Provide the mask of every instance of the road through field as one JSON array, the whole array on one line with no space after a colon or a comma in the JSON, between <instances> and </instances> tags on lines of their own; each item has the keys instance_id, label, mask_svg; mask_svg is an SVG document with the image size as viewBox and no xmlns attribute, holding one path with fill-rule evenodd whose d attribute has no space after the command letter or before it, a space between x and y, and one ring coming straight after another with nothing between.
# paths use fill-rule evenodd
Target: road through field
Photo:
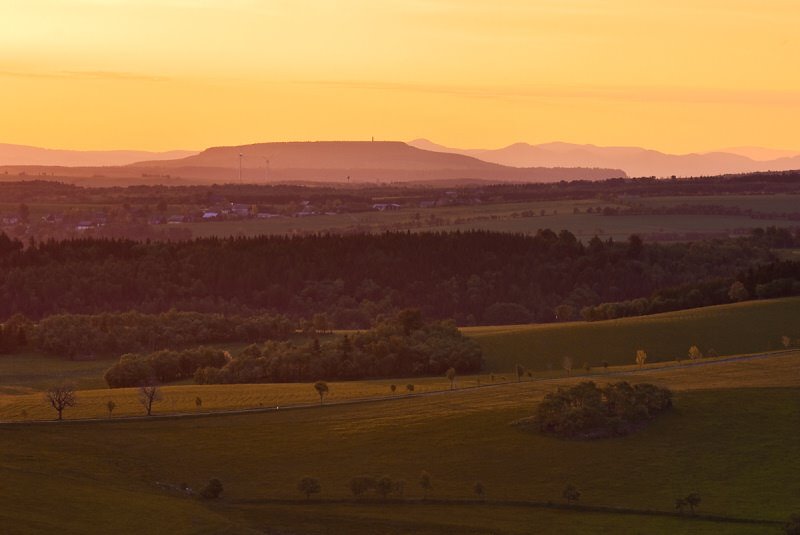
<instances>
[{"instance_id":1,"label":"road through field","mask_svg":"<svg viewBox=\"0 0 800 535\"><path fill-rule=\"evenodd\" d=\"M186 418L272 412L292 410L301 410L346 405L352 405L385 402L416 398L452 395L477 390L495 389L512 386L519 383L511 381L496 383L391 396L373 396L331 401L322 404L314 402L296 403L271 407L257 407L237 409L225 409L210 411L166 413L165 414L121 416L113 418L76 418L65 420L10 420L0 421L0 425L29 424L62 424L76 422L109 421L120 422L129 421ZM600 374L575 374L565 377L530 379L525 380L520 384L529 385L533 383L539 385L572 383L582 380L594 380L610 377L616 377L658 375L665 372L681 372L692 368L721 366L738 363L793 356L800 356L800 350L784 350L780 351L717 358L712 360L690 361L684 364L678 363L658 365L652 365L639 369L626 366L624 370L613 370ZM708 375L698 376L691 388L711 388Z\"/></svg>"}]
</instances>

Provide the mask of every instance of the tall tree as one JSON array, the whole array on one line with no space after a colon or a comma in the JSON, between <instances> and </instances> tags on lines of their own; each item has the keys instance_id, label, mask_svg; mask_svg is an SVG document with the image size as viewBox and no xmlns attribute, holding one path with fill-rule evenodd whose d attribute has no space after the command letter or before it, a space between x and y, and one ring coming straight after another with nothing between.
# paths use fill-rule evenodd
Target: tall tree
<instances>
[{"instance_id":1,"label":"tall tree","mask_svg":"<svg viewBox=\"0 0 800 535\"><path fill-rule=\"evenodd\" d=\"M320 405L322 405L324 401L324 396L328 394L329 390L328 384L323 381L319 381L313 384L314 388L317 392L320 398Z\"/></svg>"},{"instance_id":2,"label":"tall tree","mask_svg":"<svg viewBox=\"0 0 800 535\"><path fill-rule=\"evenodd\" d=\"M456 371L454 367L449 367L446 372L445 375L450 382L450 390L454 389L454 383L456 376Z\"/></svg>"},{"instance_id":3,"label":"tall tree","mask_svg":"<svg viewBox=\"0 0 800 535\"><path fill-rule=\"evenodd\" d=\"M155 402L160 401L163 397L160 388L156 383L151 381L140 386L139 391L139 401L145 408L147 416L150 416L152 411L152 407Z\"/></svg>"},{"instance_id":4,"label":"tall tree","mask_svg":"<svg viewBox=\"0 0 800 535\"><path fill-rule=\"evenodd\" d=\"M62 421L62 415L65 408L76 406L76 397L74 388L75 387L68 383L63 382L52 386L47 390L44 397L46 402L47 402L56 410L58 415L57 419Z\"/></svg>"}]
</instances>

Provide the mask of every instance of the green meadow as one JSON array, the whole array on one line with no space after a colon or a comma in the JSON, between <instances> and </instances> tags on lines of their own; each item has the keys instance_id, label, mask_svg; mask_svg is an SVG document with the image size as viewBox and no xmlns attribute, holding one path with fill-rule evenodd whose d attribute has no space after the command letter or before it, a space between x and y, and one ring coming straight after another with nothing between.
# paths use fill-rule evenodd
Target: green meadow
<instances>
[{"instance_id":1,"label":"green meadow","mask_svg":"<svg viewBox=\"0 0 800 535\"><path fill-rule=\"evenodd\" d=\"M798 508L800 462L800 355L794 354L697 366L677 366L618 375L613 378L666 384L677 391L674 410L629 437L588 442L559 440L512 426L513 420L530 415L542 395L579 377L513 383L351 405L336 405L260 413L112 421L6 424L0 428L0 472L4 494L0 520L6 533L112 533L428 533L522 534L534 532L567 533L779 533L778 524ZM406 481L404 500L351 500L347 482L355 475L386 475ZM214 476L226 487L221 500L203 501L174 490L183 482L196 490ZM674 499L696 491L703 497L698 513L715 519L673 515ZM596 511L565 507L560 491L569 483L581 490L580 507L621 509ZM306 502L295 487L303 476L318 477L323 491ZM431 503L424 502L417 482L421 469L432 475ZM477 480L486 488L486 503L475 503L472 489ZM754 524L729 523L716 517L765 521Z\"/></svg>"},{"instance_id":2,"label":"green meadow","mask_svg":"<svg viewBox=\"0 0 800 535\"><path fill-rule=\"evenodd\" d=\"M487 369L497 371L512 370L516 363L533 370L559 370L564 357L570 356L576 369L588 364L595 369L605 361L612 365L634 364L636 349L644 349L648 355L648 363L687 359L690 346L697 345L705 355L713 351L720 355L732 355L782 349L782 336L789 336L795 344L800 337L800 297L774 300L754 301L679 311L647 316L604 321L511 326L468 327L463 329L464 333L478 341L484 351Z\"/></svg>"}]
</instances>

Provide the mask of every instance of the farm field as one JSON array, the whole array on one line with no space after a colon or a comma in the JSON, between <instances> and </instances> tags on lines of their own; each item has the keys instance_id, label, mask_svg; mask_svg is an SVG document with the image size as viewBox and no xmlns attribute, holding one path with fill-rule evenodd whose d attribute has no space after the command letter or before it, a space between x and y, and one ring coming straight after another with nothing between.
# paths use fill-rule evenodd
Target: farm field
<instances>
[{"instance_id":1,"label":"farm field","mask_svg":"<svg viewBox=\"0 0 800 535\"><path fill-rule=\"evenodd\" d=\"M634 356L637 349L645 349L649 355L645 369L688 365L688 347L696 343L706 355L711 347L721 356L782 350L781 336L788 336L796 343L800 336L800 298L756 301L599 322L577 322L537 325L519 325L463 328L463 332L483 346L486 371L480 375L457 376L455 386L459 388L491 385L514 381L516 364L523 365L537 380L563 378L562 359L568 355L573 361L573 374L592 377L635 370ZM65 418L108 418L107 401L115 401L115 417L143 414L136 389L108 389L102 377L117 358L89 361L72 361L56 357L30 353L0 357L0 420L52 419L55 412L43 401L42 392L54 383L63 379L73 383L78 391L79 405L65 412ZM154 414L192 413L267 408L292 404L317 404L319 399L310 384L254 384L232 387L224 385L193 385L188 381L163 387L164 399L154 405ZM367 381L331 382L327 401L332 402L362 398L408 396L407 384L414 384L414 393L448 390L451 386L445 377L415 377ZM234 352L242 348L241 343L223 347ZM604 360L612 367L607 370L603 367ZM389 387L393 384L397 387L393 394Z\"/></svg>"},{"instance_id":2,"label":"farm field","mask_svg":"<svg viewBox=\"0 0 800 535\"><path fill-rule=\"evenodd\" d=\"M223 236L252 236L264 234L285 234L315 232L371 231L400 230L424 231L479 230L506 232L533 233L544 228L569 230L580 239L586 241L596 235L622 240L633 234L667 233L728 232L771 225L786 226L785 220L761 220L740 216L633 215L629 216L605 216L585 213L587 208L619 207L614 201L591 200L547 201L427 208L406 207L396 211L382 212L377 211L304 217L281 217L264 220L248 220L207 223L189 223L175 226L189 228L195 237ZM756 206L769 206L775 202L774 212L789 211L789 202L781 196L769 196L775 199L758 199ZM699 204L731 201L724 196L709 198L679 197L675 200L692 199ZM750 197L742 196L732 203L749 207ZM670 198L663 198L665 205L671 204ZM648 199L657 205L660 198ZM535 214L528 217L521 217L526 212Z\"/></svg>"},{"instance_id":3,"label":"farm field","mask_svg":"<svg viewBox=\"0 0 800 535\"><path fill-rule=\"evenodd\" d=\"M513 507L498 502L509 500L561 503L561 491L568 482L582 490L581 505L671 512L676 498L694 490L702 495L701 514L780 521L796 510L800 464L800 427L790 424L800 419L800 355L795 354L698 366L685 366L613 377L668 385L677 392L674 409L645 429L626 438L586 442L555 439L513 427L510 422L530 414L542 394L580 378L506 384L488 388L460 390L442 395L351 405L212 417L4 425L0 450L0 472L7 496L0 511L0 522L17 534L58 528L62 533L152 532L201 533L294 532L315 533L494 533L523 534L536 525L555 533L630 532L632 526L643 533L779 533L775 524L744 525L677 517ZM421 469L432 474L432 500L471 500L474 481L481 481L487 490L487 504L325 504L325 500L349 498L348 481L355 475L374 474L406 479L406 498L421 498L416 481ZM226 487L222 500L208 504L165 489L184 482L196 489L214 476ZM295 485L306 474L320 479L323 492L307 504L274 501L302 499Z\"/></svg>"},{"instance_id":4,"label":"farm field","mask_svg":"<svg viewBox=\"0 0 800 535\"><path fill-rule=\"evenodd\" d=\"M633 200L635 204L647 206L704 205L714 205L739 208L762 212L774 213L797 212L800 206L800 195L709 195L707 196L680 196L646 197L637 198Z\"/></svg>"},{"instance_id":5,"label":"farm field","mask_svg":"<svg viewBox=\"0 0 800 535\"><path fill-rule=\"evenodd\" d=\"M636 349L644 349L648 355L648 362L672 361L677 358L686 359L689 347L696 344L705 354L714 349L719 356L781 349L781 336L788 336L793 340L800 339L800 298L787 298L778 300L753 301L693 309L639 317L593 322L580 322L534 325L471 327L463 328L463 332L477 341L483 349L487 370L511 370L517 363L534 370L560 369L563 357L570 356L577 370L586 364L597 368L604 360L612 365L633 364Z\"/></svg>"}]
</instances>

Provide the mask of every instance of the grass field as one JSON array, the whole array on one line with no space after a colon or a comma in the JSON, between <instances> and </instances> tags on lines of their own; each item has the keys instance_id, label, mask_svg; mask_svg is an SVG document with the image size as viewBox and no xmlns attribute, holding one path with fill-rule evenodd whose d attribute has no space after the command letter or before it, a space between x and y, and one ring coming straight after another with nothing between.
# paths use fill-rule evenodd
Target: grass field
<instances>
[{"instance_id":1,"label":"grass field","mask_svg":"<svg viewBox=\"0 0 800 535\"><path fill-rule=\"evenodd\" d=\"M644 197L635 199L635 203L647 206L705 205L713 205L731 207L737 207L761 212L774 213L797 212L800 205L800 195L774 194L776 195L723 195L689 196Z\"/></svg>"},{"instance_id":2,"label":"grass field","mask_svg":"<svg viewBox=\"0 0 800 535\"><path fill-rule=\"evenodd\" d=\"M582 505L671 512L675 498L696 490L702 497L701 513L780 521L798 509L800 458L800 355L793 355L689 367L675 367L615 377L666 384L678 391L675 409L645 429L626 438L586 442L557 440L509 426L511 421L530 414L543 393L578 379L515 383L432 396L362 404L213 417L6 425L0 428L0 474L4 495L0 523L8 534L57 530L61 533L153 532L158 533L428 533L520 534L541 531L552 533L778 533L776 526L731 524L685 518L512 507L490 503L481 505L367 504L281 503L258 500L299 499L295 483L306 474L320 478L324 491L317 500L347 498L349 478L362 474L384 474L407 480L407 498L420 498L416 480L421 469L429 471L433 479L432 499L469 499L474 481L483 481L489 501L520 500L561 502L561 489L570 482L582 490ZM224 499L211 505L164 489L160 484L200 486L213 476L225 484Z\"/></svg>"},{"instance_id":3,"label":"grass field","mask_svg":"<svg viewBox=\"0 0 800 535\"><path fill-rule=\"evenodd\" d=\"M631 216L606 216L585 213L587 208L616 207L617 203L598 200L577 200L573 201L548 201L445 207L421 209L411 207L389 212L366 212L305 217L284 217L265 220L249 220L208 223L191 223L180 225L190 229L195 237L222 236L251 236L265 234L291 234L297 232L336 232L358 230L363 232L410 229L414 231L483 230L505 232L532 233L544 228L570 230L581 240L587 241L596 235L622 240L635 233L672 233L727 232L737 229L762 227L770 225L787 226L787 222L782 220L759 220L736 216L637 215ZM535 212L534 217L521 217L522 212ZM776 200L776 207L784 207L784 199ZM432 219L436 221L432 224L421 224ZM777 208L771 211L780 212L785 211ZM576 208L582 213L573 213ZM543 209L547 215L540 215Z\"/></svg>"},{"instance_id":4,"label":"grass field","mask_svg":"<svg viewBox=\"0 0 800 535\"><path fill-rule=\"evenodd\" d=\"M516 326L468 327L462 331L479 342L484 352L488 370L502 371L511 370L518 363L533 370L560 369L563 357L570 355L576 368L582 368L585 362L596 368L605 360L613 365L634 363L636 349L644 349L648 354L648 362L671 361L677 358L686 359L689 347L696 344L704 353L713 348L720 356L780 349L781 337L785 335L795 340L800 339L800 297L776 300L755 301L701 308L633 318L595 322L585 322Z\"/></svg>"}]
</instances>

